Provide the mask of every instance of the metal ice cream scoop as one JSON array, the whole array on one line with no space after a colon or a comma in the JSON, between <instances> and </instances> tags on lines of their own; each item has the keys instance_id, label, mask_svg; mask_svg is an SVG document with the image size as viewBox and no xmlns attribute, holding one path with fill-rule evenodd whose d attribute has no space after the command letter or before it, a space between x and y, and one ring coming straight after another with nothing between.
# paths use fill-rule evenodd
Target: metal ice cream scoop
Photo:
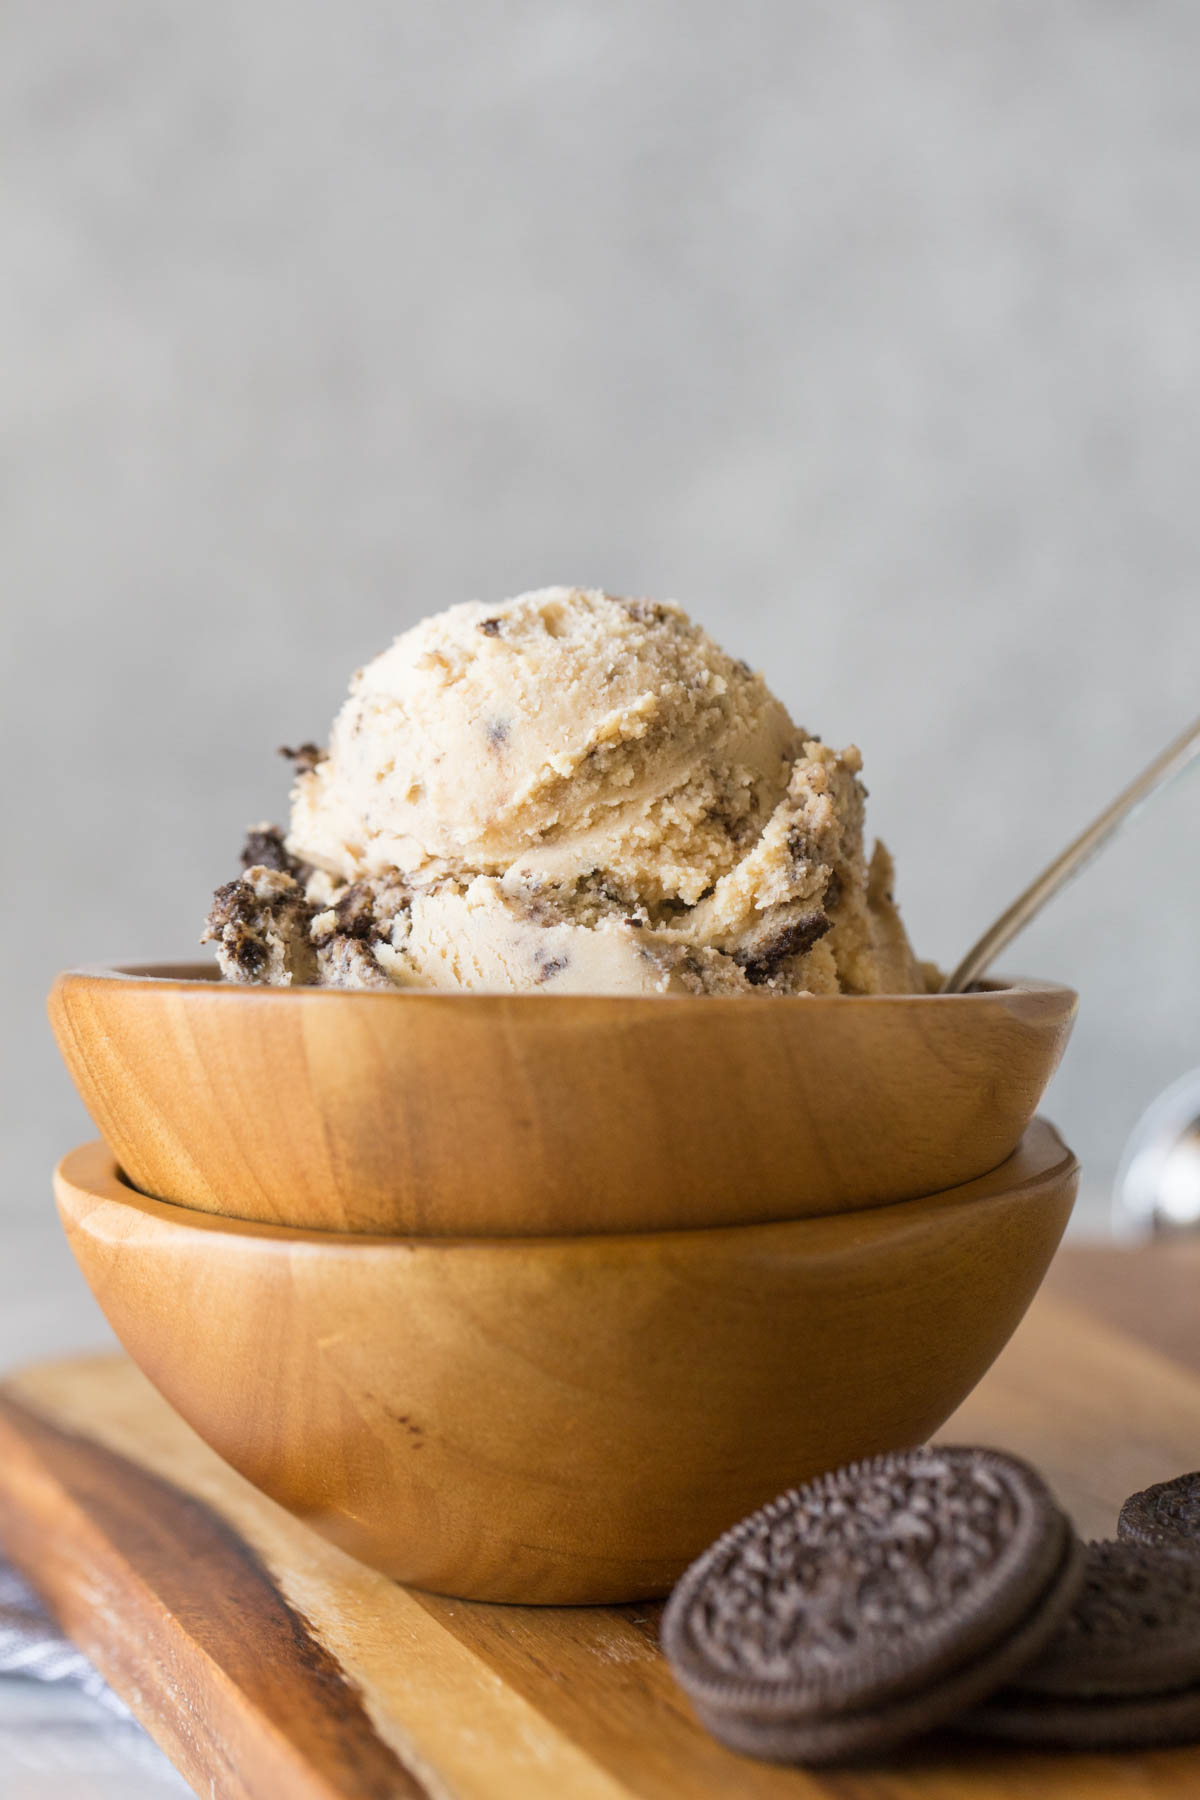
<instances>
[{"instance_id":1,"label":"metal ice cream scoop","mask_svg":"<svg viewBox=\"0 0 1200 1800\"><path fill-rule=\"evenodd\" d=\"M1029 886L982 935L942 985L941 993L952 994L964 992L1045 906L1093 857L1152 795L1177 775L1200 754L1200 719L1196 720L1180 737L1173 741Z\"/></svg>"},{"instance_id":2,"label":"metal ice cream scoop","mask_svg":"<svg viewBox=\"0 0 1200 1800\"><path fill-rule=\"evenodd\" d=\"M1127 1237L1179 1228L1200 1227L1200 1068L1181 1078L1156 1099L1140 1119L1131 1136L1116 1177L1113 1200L1113 1226L1116 1237Z\"/></svg>"}]
</instances>

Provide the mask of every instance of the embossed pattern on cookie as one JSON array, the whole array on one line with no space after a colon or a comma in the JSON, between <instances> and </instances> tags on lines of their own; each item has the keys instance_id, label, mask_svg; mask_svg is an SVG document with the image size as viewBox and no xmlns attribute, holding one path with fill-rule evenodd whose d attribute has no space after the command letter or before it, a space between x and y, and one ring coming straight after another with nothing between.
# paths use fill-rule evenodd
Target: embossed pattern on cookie
<instances>
[{"instance_id":1,"label":"embossed pattern on cookie","mask_svg":"<svg viewBox=\"0 0 1200 1800\"><path fill-rule=\"evenodd\" d=\"M1028 1465L998 1452L938 1446L880 1457L828 1474L776 1500L725 1534L682 1578L663 1617L663 1647L702 1721L732 1747L779 1760L826 1762L881 1749L942 1722L1004 1680L1039 1650L1068 1610L1081 1575L1080 1547L1043 1481Z\"/></svg>"},{"instance_id":2,"label":"embossed pattern on cookie","mask_svg":"<svg viewBox=\"0 0 1200 1800\"><path fill-rule=\"evenodd\" d=\"M1143 1544L1190 1550L1200 1555L1200 1471L1184 1474L1131 1495L1122 1506L1118 1522L1118 1538Z\"/></svg>"},{"instance_id":3,"label":"embossed pattern on cookie","mask_svg":"<svg viewBox=\"0 0 1200 1800\"><path fill-rule=\"evenodd\" d=\"M1021 1670L1010 1686L994 1694L963 1721L969 1731L1050 1747L1096 1749L1160 1745L1188 1741L1200 1733L1200 1558L1185 1552L1124 1541L1090 1543L1086 1553L1084 1583L1069 1615L1039 1657Z\"/></svg>"}]
</instances>

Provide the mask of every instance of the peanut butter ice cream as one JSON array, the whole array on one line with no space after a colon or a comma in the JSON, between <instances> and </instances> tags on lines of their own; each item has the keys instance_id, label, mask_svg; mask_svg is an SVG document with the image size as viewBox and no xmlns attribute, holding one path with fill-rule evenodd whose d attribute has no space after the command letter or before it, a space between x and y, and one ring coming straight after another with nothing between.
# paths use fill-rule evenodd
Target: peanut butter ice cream
<instances>
[{"instance_id":1,"label":"peanut butter ice cream","mask_svg":"<svg viewBox=\"0 0 1200 1800\"><path fill-rule=\"evenodd\" d=\"M881 846L865 861L859 751L836 752L796 726L756 672L725 654L678 606L555 587L492 606L463 604L422 622L356 674L324 751L300 750L288 833L257 826L246 843L244 876L218 890L206 931L227 979L290 984L592 993L921 992L924 984L891 895L891 861Z\"/></svg>"}]
</instances>

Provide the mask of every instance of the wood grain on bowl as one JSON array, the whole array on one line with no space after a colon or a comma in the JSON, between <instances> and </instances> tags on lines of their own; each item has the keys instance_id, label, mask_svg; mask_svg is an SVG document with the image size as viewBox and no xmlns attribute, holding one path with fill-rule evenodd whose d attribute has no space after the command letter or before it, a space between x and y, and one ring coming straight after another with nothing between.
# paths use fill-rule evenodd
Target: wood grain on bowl
<instances>
[{"instance_id":1,"label":"wood grain on bowl","mask_svg":"<svg viewBox=\"0 0 1200 1800\"><path fill-rule=\"evenodd\" d=\"M1073 1023L1077 997L1065 987L1030 982L963 996L644 998L358 992L247 987L200 979L203 967L62 975L49 1000L55 1035L84 1102L131 1182L146 1194L230 1217L335 1231L456 1235L661 1230L808 1217L912 1198L971 1180L1002 1163L1015 1149L1059 1060Z\"/></svg>"},{"instance_id":2,"label":"wood grain on bowl","mask_svg":"<svg viewBox=\"0 0 1200 1800\"><path fill-rule=\"evenodd\" d=\"M86 1146L64 1159L55 1186L72 1250L123 1345L182 1416L245 1477L343 1548L400 1580L468 1598L570 1603L624 1600L664 1593L693 1556L724 1527L785 1487L831 1465L925 1439L971 1389L1013 1331L1043 1276L1070 1212L1079 1169L1052 1128L1039 1121L1004 1168L951 1192L852 1214L763 1225L581 1238L401 1239L315 1233L227 1220L141 1197L124 1185L103 1145Z\"/></svg>"}]
</instances>

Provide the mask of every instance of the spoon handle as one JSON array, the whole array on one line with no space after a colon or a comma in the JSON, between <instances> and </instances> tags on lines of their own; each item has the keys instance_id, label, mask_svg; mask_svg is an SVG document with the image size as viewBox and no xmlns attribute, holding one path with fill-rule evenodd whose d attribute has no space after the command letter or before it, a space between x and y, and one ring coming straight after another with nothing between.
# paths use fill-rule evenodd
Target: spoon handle
<instances>
[{"instance_id":1,"label":"spoon handle","mask_svg":"<svg viewBox=\"0 0 1200 1800\"><path fill-rule=\"evenodd\" d=\"M941 986L942 994L963 993L1071 878L1076 875L1155 791L1183 770L1200 752L1200 719L1196 721L1168 746L1031 884L983 934Z\"/></svg>"}]
</instances>

